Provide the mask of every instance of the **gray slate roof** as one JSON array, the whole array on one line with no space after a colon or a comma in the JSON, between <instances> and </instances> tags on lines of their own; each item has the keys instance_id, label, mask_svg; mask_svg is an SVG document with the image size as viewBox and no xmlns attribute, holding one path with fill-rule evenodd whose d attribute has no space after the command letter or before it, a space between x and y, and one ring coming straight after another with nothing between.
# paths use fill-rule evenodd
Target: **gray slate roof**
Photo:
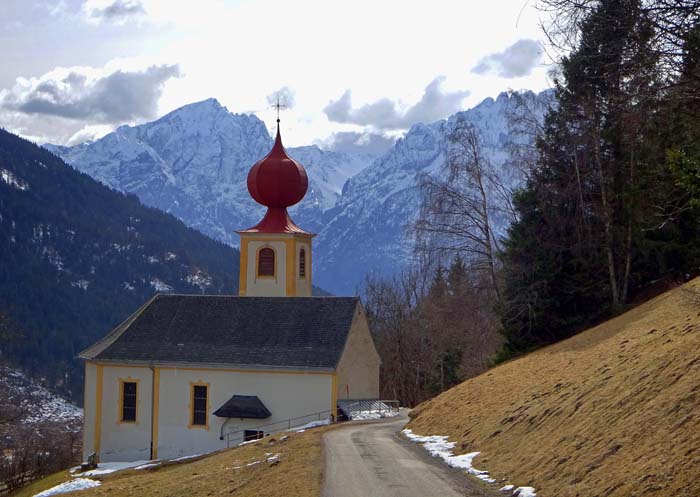
<instances>
[{"instance_id":1,"label":"gray slate roof","mask_svg":"<svg viewBox=\"0 0 700 497\"><path fill-rule=\"evenodd\" d=\"M234 395L226 403L216 410L213 414L218 417L233 418L265 419L271 416L271 413L257 396Z\"/></svg>"},{"instance_id":2,"label":"gray slate roof","mask_svg":"<svg viewBox=\"0 0 700 497\"><path fill-rule=\"evenodd\" d=\"M292 298L176 295L156 295L123 323L97 343L80 354L81 358L107 361L157 363L190 363L291 368L335 368L343 351L359 301L353 297L296 297Z\"/></svg>"}]
</instances>

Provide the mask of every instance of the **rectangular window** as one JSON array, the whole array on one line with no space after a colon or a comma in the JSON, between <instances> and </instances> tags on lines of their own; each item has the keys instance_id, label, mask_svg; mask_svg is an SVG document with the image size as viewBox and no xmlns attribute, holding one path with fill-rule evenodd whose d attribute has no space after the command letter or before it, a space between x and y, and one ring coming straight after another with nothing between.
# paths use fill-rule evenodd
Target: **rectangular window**
<instances>
[{"instance_id":1,"label":"rectangular window","mask_svg":"<svg viewBox=\"0 0 700 497\"><path fill-rule=\"evenodd\" d=\"M303 248L300 250L299 257L299 277L301 278L305 278L306 259L305 255L305 251Z\"/></svg>"},{"instance_id":2,"label":"rectangular window","mask_svg":"<svg viewBox=\"0 0 700 497\"><path fill-rule=\"evenodd\" d=\"M207 405L208 387L205 385L193 385L192 390L192 426L207 426Z\"/></svg>"},{"instance_id":3,"label":"rectangular window","mask_svg":"<svg viewBox=\"0 0 700 497\"><path fill-rule=\"evenodd\" d=\"M244 441L248 441L262 439L264 435L263 431L255 430L245 430L244 433Z\"/></svg>"},{"instance_id":4,"label":"rectangular window","mask_svg":"<svg viewBox=\"0 0 700 497\"><path fill-rule=\"evenodd\" d=\"M275 276L275 254L274 249L267 247L261 249L258 253L258 276Z\"/></svg>"},{"instance_id":5,"label":"rectangular window","mask_svg":"<svg viewBox=\"0 0 700 497\"><path fill-rule=\"evenodd\" d=\"M137 382L122 382L122 409L121 422L136 422L137 397Z\"/></svg>"}]
</instances>

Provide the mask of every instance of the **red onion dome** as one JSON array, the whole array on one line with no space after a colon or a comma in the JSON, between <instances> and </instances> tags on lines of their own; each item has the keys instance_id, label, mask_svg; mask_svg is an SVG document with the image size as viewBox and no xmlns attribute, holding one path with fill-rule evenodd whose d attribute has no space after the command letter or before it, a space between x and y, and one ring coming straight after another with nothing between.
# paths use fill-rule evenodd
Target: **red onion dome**
<instances>
[{"instance_id":1,"label":"red onion dome","mask_svg":"<svg viewBox=\"0 0 700 497\"><path fill-rule=\"evenodd\" d=\"M272 208L285 208L300 202L308 190L308 179L304 167L288 156L282 144L278 121L277 134L274 145L269 154L255 164L249 172L247 179L248 191L255 201L262 205Z\"/></svg>"}]
</instances>

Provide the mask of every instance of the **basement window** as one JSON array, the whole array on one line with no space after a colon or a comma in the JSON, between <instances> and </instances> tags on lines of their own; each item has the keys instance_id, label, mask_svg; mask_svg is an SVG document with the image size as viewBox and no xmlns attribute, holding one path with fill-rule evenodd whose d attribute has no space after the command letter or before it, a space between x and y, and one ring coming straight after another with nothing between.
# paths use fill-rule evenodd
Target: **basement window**
<instances>
[{"instance_id":1,"label":"basement window","mask_svg":"<svg viewBox=\"0 0 700 497\"><path fill-rule=\"evenodd\" d=\"M257 275L264 277L274 277L275 273L275 253L273 249L268 247L264 247L258 251L258 268Z\"/></svg>"},{"instance_id":2,"label":"basement window","mask_svg":"<svg viewBox=\"0 0 700 497\"><path fill-rule=\"evenodd\" d=\"M255 440L262 439L264 435L263 431L259 430L245 430L244 433L244 441L250 441Z\"/></svg>"},{"instance_id":3,"label":"basement window","mask_svg":"<svg viewBox=\"0 0 700 497\"><path fill-rule=\"evenodd\" d=\"M194 426L204 427L208 426L207 419L208 395L208 385L192 385L192 400L191 425Z\"/></svg>"},{"instance_id":4,"label":"basement window","mask_svg":"<svg viewBox=\"0 0 700 497\"><path fill-rule=\"evenodd\" d=\"M136 422L137 400L137 382L122 381L122 390L121 394L122 399L121 406L121 422Z\"/></svg>"}]
</instances>

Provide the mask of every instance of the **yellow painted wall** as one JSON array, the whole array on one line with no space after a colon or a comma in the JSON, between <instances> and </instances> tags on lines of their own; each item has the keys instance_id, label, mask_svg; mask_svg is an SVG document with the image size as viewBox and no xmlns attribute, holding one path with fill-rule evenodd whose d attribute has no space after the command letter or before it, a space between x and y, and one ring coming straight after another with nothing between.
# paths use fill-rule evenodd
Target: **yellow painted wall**
<instances>
[{"instance_id":1,"label":"yellow painted wall","mask_svg":"<svg viewBox=\"0 0 700 497\"><path fill-rule=\"evenodd\" d=\"M289 297L300 296L311 296L312 284L312 257L311 236L288 233L269 234L265 233L241 233L241 257L240 261L241 273L239 279L239 296L285 296ZM274 277L257 277L257 269L258 251L265 246L272 248L275 252L275 260L276 268ZM306 278L299 278L299 254L302 247L306 249Z\"/></svg>"},{"instance_id":2,"label":"yellow painted wall","mask_svg":"<svg viewBox=\"0 0 700 497\"><path fill-rule=\"evenodd\" d=\"M365 313L361 306L358 306L348 340L337 369L337 399L377 399L379 395L379 377L380 359L372 340Z\"/></svg>"},{"instance_id":3,"label":"yellow painted wall","mask_svg":"<svg viewBox=\"0 0 700 497\"><path fill-rule=\"evenodd\" d=\"M97 368L94 363L86 362L85 367L84 400L83 448L83 460L85 461L89 455L95 451L95 432L97 385Z\"/></svg>"}]
</instances>

